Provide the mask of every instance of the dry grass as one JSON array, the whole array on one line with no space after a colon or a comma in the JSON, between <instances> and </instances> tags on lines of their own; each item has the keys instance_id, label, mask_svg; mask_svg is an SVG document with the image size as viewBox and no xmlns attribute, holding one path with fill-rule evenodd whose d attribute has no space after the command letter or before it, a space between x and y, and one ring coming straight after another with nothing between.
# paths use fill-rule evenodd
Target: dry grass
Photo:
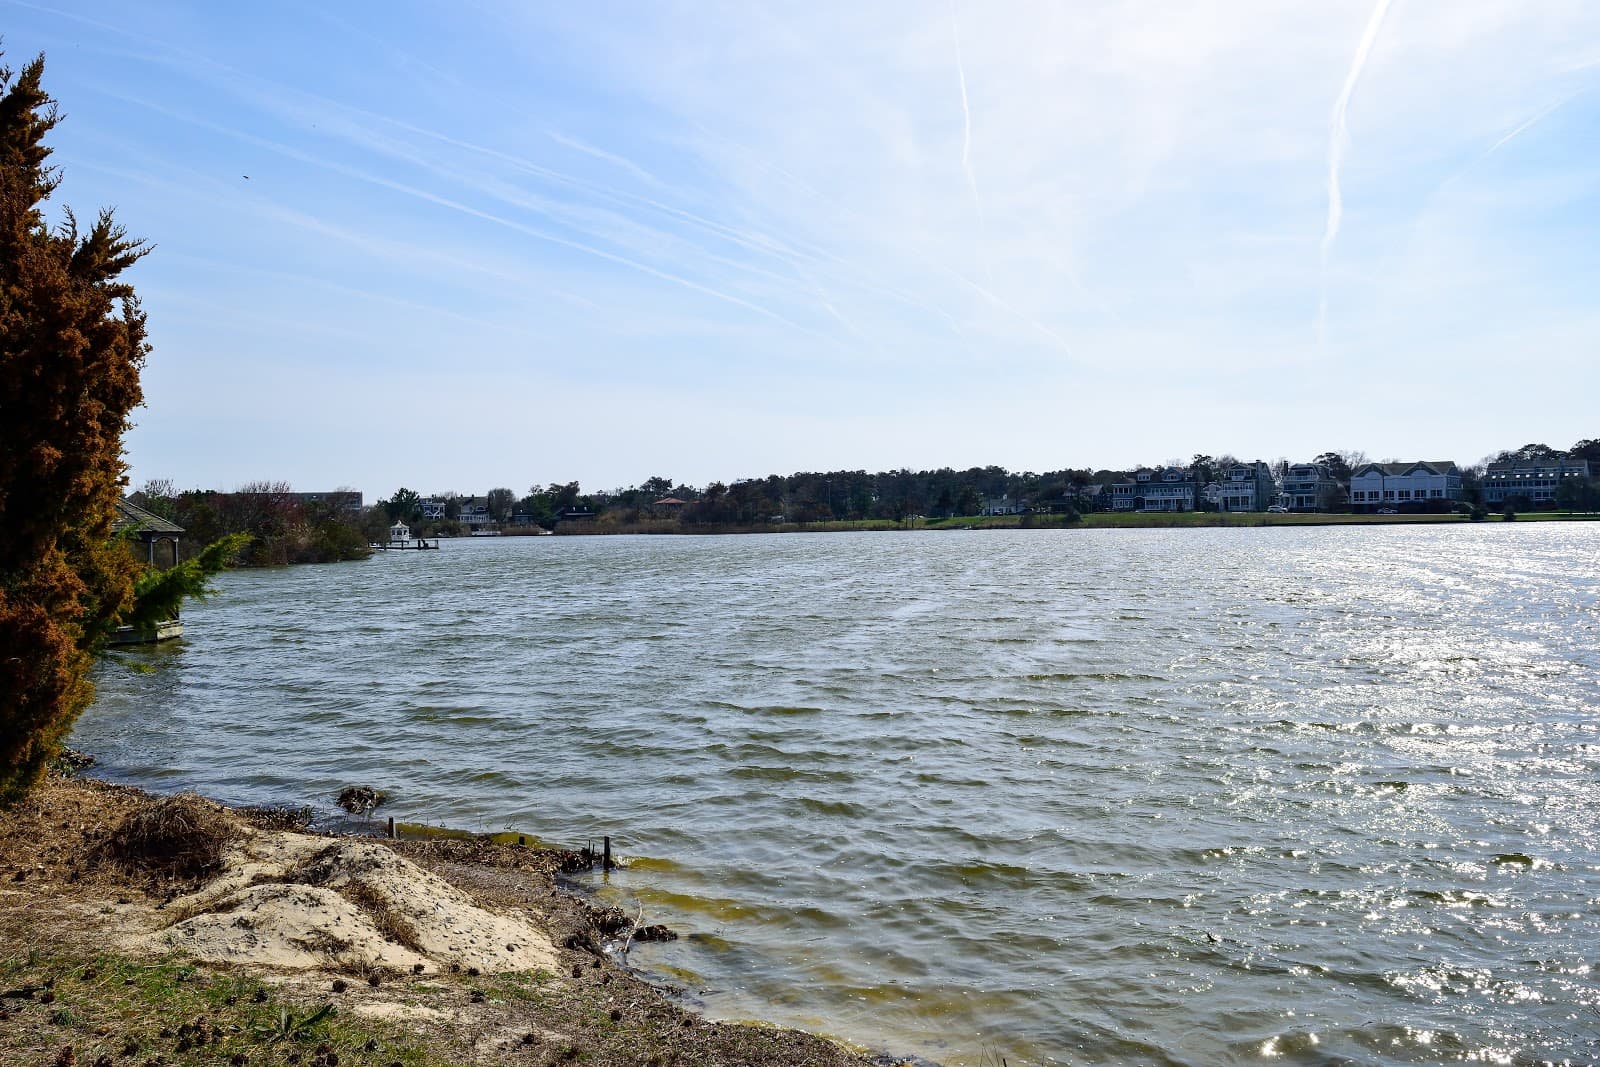
<instances>
[{"instance_id":1,"label":"dry grass","mask_svg":"<svg viewBox=\"0 0 1600 1067\"><path fill-rule=\"evenodd\" d=\"M361 909L385 938L419 954L426 954L417 931L408 919L397 911L385 896L368 884L357 881L345 887L342 892L343 896Z\"/></svg>"},{"instance_id":2,"label":"dry grass","mask_svg":"<svg viewBox=\"0 0 1600 1067\"><path fill-rule=\"evenodd\" d=\"M226 848L240 837L240 828L234 819L217 805L193 794L148 799L112 831L102 846L102 854L120 867L150 876L174 880L199 880L221 869Z\"/></svg>"}]
</instances>

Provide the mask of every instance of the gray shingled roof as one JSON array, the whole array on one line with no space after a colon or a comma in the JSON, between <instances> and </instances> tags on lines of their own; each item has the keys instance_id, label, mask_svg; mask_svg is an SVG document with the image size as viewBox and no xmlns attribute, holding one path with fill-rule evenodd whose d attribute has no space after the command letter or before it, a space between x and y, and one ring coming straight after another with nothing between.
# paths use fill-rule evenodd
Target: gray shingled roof
<instances>
[{"instance_id":1,"label":"gray shingled roof","mask_svg":"<svg viewBox=\"0 0 1600 1067\"><path fill-rule=\"evenodd\" d=\"M125 499L119 499L117 506L117 515L113 522L113 532L119 533L130 529L142 534L169 535L181 535L186 531L173 522L131 503Z\"/></svg>"},{"instance_id":2,"label":"gray shingled roof","mask_svg":"<svg viewBox=\"0 0 1600 1067\"><path fill-rule=\"evenodd\" d=\"M1358 468L1353 473L1358 475L1367 470L1376 469L1390 476L1402 476L1419 466L1428 468L1437 474L1445 474L1456 472L1456 464L1452 461L1417 461L1393 463L1367 463Z\"/></svg>"}]
</instances>

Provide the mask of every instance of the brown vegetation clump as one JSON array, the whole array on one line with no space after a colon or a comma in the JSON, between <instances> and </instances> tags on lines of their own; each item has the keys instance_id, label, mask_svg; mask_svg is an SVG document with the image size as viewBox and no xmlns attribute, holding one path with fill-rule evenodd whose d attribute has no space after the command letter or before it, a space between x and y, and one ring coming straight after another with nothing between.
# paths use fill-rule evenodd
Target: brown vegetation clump
<instances>
[{"instance_id":1,"label":"brown vegetation clump","mask_svg":"<svg viewBox=\"0 0 1600 1067\"><path fill-rule=\"evenodd\" d=\"M184 880L196 880L221 869L226 848L241 835L237 823L219 807L193 794L181 794L176 796L152 799L137 809L109 835L104 846L105 857L125 868L161 878Z\"/></svg>"},{"instance_id":2,"label":"brown vegetation clump","mask_svg":"<svg viewBox=\"0 0 1600 1067\"><path fill-rule=\"evenodd\" d=\"M337 797L337 803L341 808L350 813L364 815L368 814L387 800L386 794L370 786L351 786L343 789Z\"/></svg>"}]
</instances>

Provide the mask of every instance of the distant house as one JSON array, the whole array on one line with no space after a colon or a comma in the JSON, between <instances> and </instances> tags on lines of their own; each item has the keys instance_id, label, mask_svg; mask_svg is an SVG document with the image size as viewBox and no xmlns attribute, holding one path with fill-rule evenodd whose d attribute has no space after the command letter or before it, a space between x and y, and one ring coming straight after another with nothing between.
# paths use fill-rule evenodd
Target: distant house
<instances>
[{"instance_id":1,"label":"distant house","mask_svg":"<svg viewBox=\"0 0 1600 1067\"><path fill-rule=\"evenodd\" d=\"M1285 472L1280 495L1283 506L1292 511L1318 511L1333 505L1338 498L1340 486L1325 464L1313 462L1290 465Z\"/></svg>"},{"instance_id":2,"label":"distant house","mask_svg":"<svg viewBox=\"0 0 1600 1067\"><path fill-rule=\"evenodd\" d=\"M1563 454L1541 459L1521 459L1489 463L1482 481L1484 503L1493 506L1502 506L1511 501L1525 501L1524 506L1555 506L1559 487L1565 482L1574 481L1585 485L1594 475L1587 460Z\"/></svg>"},{"instance_id":3,"label":"distant house","mask_svg":"<svg viewBox=\"0 0 1600 1067\"><path fill-rule=\"evenodd\" d=\"M459 511L457 520L471 532L485 531L498 528L485 498L473 497L463 497L458 500Z\"/></svg>"},{"instance_id":4,"label":"distant house","mask_svg":"<svg viewBox=\"0 0 1600 1067\"><path fill-rule=\"evenodd\" d=\"M1431 506L1444 506L1462 499L1462 481L1460 472L1455 463L1448 461L1415 461L1398 463L1370 463L1362 465L1352 474L1349 494L1351 506L1358 510L1380 510L1386 508L1416 510Z\"/></svg>"},{"instance_id":5,"label":"distant house","mask_svg":"<svg viewBox=\"0 0 1600 1067\"><path fill-rule=\"evenodd\" d=\"M1275 502L1278 493L1277 484L1269 466L1260 460L1247 463L1238 463L1222 472L1218 480L1209 484L1203 492L1205 500L1222 511L1231 512L1244 511L1248 512L1263 511Z\"/></svg>"},{"instance_id":6,"label":"distant house","mask_svg":"<svg viewBox=\"0 0 1600 1067\"><path fill-rule=\"evenodd\" d=\"M424 498L418 502L418 508L423 518L432 521L444 520L447 503L445 500L433 498Z\"/></svg>"},{"instance_id":7,"label":"distant house","mask_svg":"<svg viewBox=\"0 0 1600 1067\"><path fill-rule=\"evenodd\" d=\"M1111 486L1113 510L1124 511L1159 512L1192 511L1196 505L1197 487L1192 475L1185 469L1178 467L1167 467L1160 470L1145 468L1135 471L1130 479Z\"/></svg>"},{"instance_id":8,"label":"distant house","mask_svg":"<svg viewBox=\"0 0 1600 1067\"><path fill-rule=\"evenodd\" d=\"M1024 504L1008 496L1003 496L987 498L980 512L982 516L994 516L1023 514L1029 510Z\"/></svg>"},{"instance_id":9,"label":"distant house","mask_svg":"<svg viewBox=\"0 0 1600 1067\"><path fill-rule=\"evenodd\" d=\"M674 516L680 514L688 502L679 498L668 496L654 501L651 507L653 512L662 516Z\"/></svg>"},{"instance_id":10,"label":"distant house","mask_svg":"<svg viewBox=\"0 0 1600 1067\"><path fill-rule=\"evenodd\" d=\"M185 531L182 527L124 499L119 499L112 525L113 533L130 539L139 545L138 555L151 565L163 568L175 566L179 561L179 544Z\"/></svg>"},{"instance_id":11,"label":"distant house","mask_svg":"<svg viewBox=\"0 0 1600 1067\"><path fill-rule=\"evenodd\" d=\"M1079 509L1083 511L1092 511L1103 510L1110 507L1110 495L1106 486L1099 484L1090 484L1075 488L1071 493L1071 498L1075 500Z\"/></svg>"},{"instance_id":12,"label":"distant house","mask_svg":"<svg viewBox=\"0 0 1600 1067\"><path fill-rule=\"evenodd\" d=\"M575 506L562 509L555 516L558 522L594 520L598 514L588 507L579 507Z\"/></svg>"}]
</instances>

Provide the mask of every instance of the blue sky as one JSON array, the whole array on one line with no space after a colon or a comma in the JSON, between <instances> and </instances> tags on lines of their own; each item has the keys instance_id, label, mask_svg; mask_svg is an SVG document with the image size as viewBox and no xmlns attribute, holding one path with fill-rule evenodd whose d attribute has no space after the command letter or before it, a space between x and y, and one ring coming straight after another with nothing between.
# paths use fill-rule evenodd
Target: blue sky
<instances>
[{"instance_id":1,"label":"blue sky","mask_svg":"<svg viewBox=\"0 0 1600 1067\"><path fill-rule=\"evenodd\" d=\"M1477 458L1534 439L1562 447L1600 430L1600 6L1585 0L1415 0L1078 3L226 4L0 3L8 62L47 53L47 85L67 113L52 142L66 178L57 198L84 213L105 204L158 247L135 271L156 343L128 449L133 476L219 489L266 478L309 489L464 491L575 479L596 490L662 475L694 483L804 469L1003 465L1017 470L1152 463L1201 451L1271 459L1356 448L1376 458Z\"/></svg>"}]
</instances>

